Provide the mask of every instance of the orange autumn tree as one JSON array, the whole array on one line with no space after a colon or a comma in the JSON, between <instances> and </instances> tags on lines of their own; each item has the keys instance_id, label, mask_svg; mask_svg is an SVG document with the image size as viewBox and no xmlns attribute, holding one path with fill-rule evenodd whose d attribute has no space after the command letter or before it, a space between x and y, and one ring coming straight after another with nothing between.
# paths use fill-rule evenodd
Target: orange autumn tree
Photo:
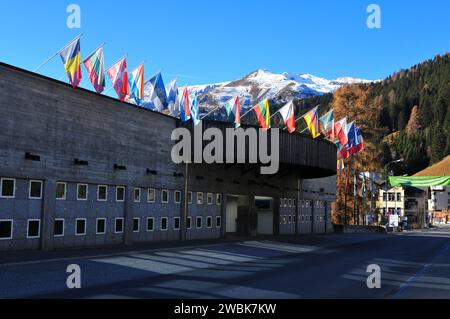
<instances>
[{"instance_id":1,"label":"orange autumn tree","mask_svg":"<svg viewBox=\"0 0 450 319\"><path fill-rule=\"evenodd\" d=\"M347 115L349 123L355 120L356 126L361 128L365 144L365 150L345 161L346 168L349 173L349 193L345 199L345 186L346 180L344 172L338 173L337 180L337 200L333 207L333 222L337 224L343 224L346 218L348 224L352 224L357 222L354 208L362 206L363 200L357 198L358 202L355 207L354 195L353 172L380 172L379 153L376 146L377 145L382 131L378 126L378 116L380 112L381 106L375 99L371 98L371 89L369 85L361 84L344 86L334 92L332 105L334 109L335 120L339 120ZM358 214L362 215L361 207ZM345 212L347 209L347 216L345 219ZM361 180L359 183L359 187L361 187ZM366 202L369 203L368 197Z\"/></svg>"}]
</instances>

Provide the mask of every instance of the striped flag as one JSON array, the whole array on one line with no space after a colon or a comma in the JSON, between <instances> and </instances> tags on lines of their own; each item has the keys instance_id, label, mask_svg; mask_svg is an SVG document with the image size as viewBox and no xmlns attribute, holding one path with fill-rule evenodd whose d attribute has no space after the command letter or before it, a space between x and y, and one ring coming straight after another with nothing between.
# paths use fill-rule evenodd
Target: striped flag
<instances>
[{"instance_id":1,"label":"striped flag","mask_svg":"<svg viewBox=\"0 0 450 319\"><path fill-rule=\"evenodd\" d=\"M119 100L123 102L129 96L128 75L126 60L125 56L119 61L107 70L107 73L109 77L118 96Z\"/></svg>"},{"instance_id":2,"label":"striped flag","mask_svg":"<svg viewBox=\"0 0 450 319\"><path fill-rule=\"evenodd\" d=\"M82 78L81 67L80 39L81 38L77 38L59 52L61 58L65 68L65 70L69 78L71 84L75 89L80 83Z\"/></svg>"},{"instance_id":3,"label":"striped flag","mask_svg":"<svg viewBox=\"0 0 450 319\"><path fill-rule=\"evenodd\" d=\"M253 107L253 109L255 113L259 123L264 130L268 130L271 126L270 113L269 101L266 99Z\"/></svg>"},{"instance_id":4,"label":"striped flag","mask_svg":"<svg viewBox=\"0 0 450 319\"><path fill-rule=\"evenodd\" d=\"M144 97L144 65L142 64L130 73L129 81L131 98L134 100L137 105L141 105L142 102Z\"/></svg>"},{"instance_id":5,"label":"striped flag","mask_svg":"<svg viewBox=\"0 0 450 319\"><path fill-rule=\"evenodd\" d=\"M335 123L335 136L340 142L343 146L347 145L348 140L347 137L347 117L346 117Z\"/></svg>"},{"instance_id":6,"label":"striped flag","mask_svg":"<svg viewBox=\"0 0 450 319\"><path fill-rule=\"evenodd\" d=\"M200 124L200 114L198 100L197 96L197 92L195 92L191 98L192 103L191 106L191 117L194 124L196 126Z\"/></svg>"},{"instance_id":7,"label":"striped flag","mask_svg":"<svg viewBox=\"0 0 450 319\"><path fill-rule=\"evenodd\" d=\"M285 106L280 109L280 113L289 132L290 133L291 133L295 132L296 128L296 121L295 116L294 105L293 101L289 102Z\"/></svg>"},{"instance_id":8,"label":"striped flag","mask_svg":"<svg viewBox=\"0 0 450 319\"><path fill-rule=\"evenodd\" d=\"M318 107L315 107L314 109L307 113L304 117L307 127L311 134L313 138L316 138L320 136L319 126L319 122Z\"/></svg>"},{"instance_id":9,"label":"striped flag","mask_svg":"<svg viewBox=\"0 0 450 319\"><path fill-rule=\"evenodd\" d=\"M106 85L105 75L104 52L103 46L94 51L90 56L85 59L83 63L89 75L89 78L97 93L102 93Z\"/></svg>"},{"instance_id":10,"label":"striped flag","mask_svg":"<svg viewBox=\"0 0 450 319\"><path fill-rule=\"evenodd\" d=\"M190 100L189 95L188 88L187 85L184 89L183 94L180 101L180 107L179 109L180 113L180 117L183 122L186 122L191 119L191 113Z\"/></svg>"},{"instance_id":11,"label":"striped flag","mask_svg":"<svg viewBox=\"0 0 450 319\"><path fill-rule=\"evenodd\" d=\"M234 123L235 123L235 127L238 128L241 126L241 110L240 101L238 96L234 97L226 103L224 107L227 115L230 121Z\"/></svg>"},{"instance_id":12,"label":"striped flag","mask_svg":"<svg viewBox=\"0 0 450 319\"><path fill-rule=\"evenodd\" d=\"M332 110L320 118L320 123L322 127L322 131L326 137L327 136L329 139L333 140L335 139L334 120L334 111Z\"/></svg>"}]
</instances>

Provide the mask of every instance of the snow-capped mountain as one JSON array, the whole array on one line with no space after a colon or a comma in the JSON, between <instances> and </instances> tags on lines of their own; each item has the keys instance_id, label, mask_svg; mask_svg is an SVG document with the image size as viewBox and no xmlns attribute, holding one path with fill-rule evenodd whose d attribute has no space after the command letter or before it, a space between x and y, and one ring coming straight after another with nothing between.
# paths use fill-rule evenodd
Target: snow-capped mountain
<instances>
[{"instance_id":1,"label":"snow-capped mountain","mask_svg":"<svg viewBox=\"0 0 450 319\"><path fill-rule=\"evenodd\" d=\"M274 103L281 104L293 99L298 100L309 98L315 96L333 92L344 85L359 83L368 83L373 81L361 79L346 77L330 80L309 74L273 73L267 70L259 69L238 80L213 84L198 85L189 87L189 94L197 93L201 114L208 113L210 110L222 105L235 96L239 96L242 109L244 111L266 98L270 99ZM154 92L152 83L146 83L145 90L146 101L152 98ZM220 117L221 112L215 112L215 116ZM179 88L181 95L184 88Z\"/></svg>"},{"instance_id":2,"label":"snow-capped mountain","mask_svg":"<svg viewBox=\"0 0 450 319\"><path fill-rule=\"evenodd\" d=\"M344 77L333 80L317 77L310 74L294 74L286 73L278 74L265 70L260 69L249 74L241 79L229 82L193 86L189 88L191 93L196 91L199 97L200 106L204 109L211 109L224 103L236 95L240 97L243 110L266 98L278 103L282 103L292 99L298 100L333 92L343 85L359 83L368 83L373 82L368 80Z\"/></svg>"}]
</instances>

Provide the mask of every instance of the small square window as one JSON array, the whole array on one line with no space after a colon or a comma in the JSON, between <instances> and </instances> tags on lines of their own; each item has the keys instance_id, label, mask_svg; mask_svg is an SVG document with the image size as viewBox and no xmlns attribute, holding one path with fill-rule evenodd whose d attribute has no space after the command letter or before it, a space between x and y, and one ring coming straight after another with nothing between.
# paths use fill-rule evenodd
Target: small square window
<instances>
[{"instance_id":1,"label":"small square window","mask_svg":"<svg viewBox=\"0 0 450 319\"><path fill-rule=\"evenodd\" d=\"M212 193L208 193L207 196L207 204L209 205L213 205L213 195Z\"/></svg>"},{"instance_id":2,"label":"small square window","mask_svg":"<svg viewBox=\"0 0 450 319\"><path fill-rule=\"evenodd\" d=\"M154 218L150 217L152 218L147 218L147 232L151 232L154 231Z\"/></svg>"},{"instance_id":3,"label":"small square window","mask_svg":"<svg viewBox=\"0 0 450 319\"><path fill-rule=\"evenodd\" d=\"M76 227L75 232L76 236L82 236L86 235L86 219L76 219Z\"/></svg>"},{"instance_id":4,"label":"small square window","mask_svg":"<svg viewBox=\"0 0 450 319\"><path fill-rule=\"evenodd\" d=\"M1 197L4 198L14 198L15 196L15 179L6 178L2 178L1 181Z\"/></svg>"},{"instance_id":5,"label":"small square window","mask_svg":"<svg viewBox=\"0 0 450 319\"><path fill-rule=\"evenodd\" d=\"M292 217L290 214L288 217L288 223L291 224L292 222Z\"/></svg>"},{"instance_id":6,"label":"small square window","mask_svg":"<svg viewBox=\"0 0 450 319\"><path fill-rule=\"evenodd\" d=\"M13 238L13 221L11 220L0 220L0 240L8 240Z\"/></svg>"},{"instance_id":7,"label":"small square window","mask_svg":"<svg viewBox=\"0 0 450 319\"><path fill-rule=\"evenodd\" d=\"M221 204L222 206L222 194L216 194L216 205L220 206Z\"/></svg>"},{"instance_id":8,"label":"small square window","mask_svg":"<svg viewBox=\"0 0 450 319\"><path fill-rule=\"evenodd\" d=\"M216 228L221 228L222 226L222 220L221 216L217 216L216 219Z\"/></svg>"},{"instance_id":9,"label":"small square window","mask_svg":"<svg viewBox=\"0 0 450 319\"><path fill-rule=\"evenodd\" d=\"M134 202L139 203L141 202L141 189L139 188L135 188L134 191Z\"/></svg>"},{"instance_id":10,"label":"small square window","mask_svg":"<svg viewBox=\"0 0 450 319\"><path fill-rule=\"evenodd\" d=\"M289 207L293 207L293 203L292 199L289 199L288 203Z\"/></svg>"},{"instance_id":11,"label":"small square window","mask_svg":"<svg viewBox=\"0 0 450 319\"><path fill-rule=\"evenodd\" d=\"M86 201L88 198L88 185L84 184L78 184L77 187L77 200L82 201Z\"/></svg>"},{"instance_id":12,"label":"small square window","mask_svg":"<svg viewBox=\"0 0 450 319\"><path fill-rule=\"evenodd\" d=\"M293 218L293 223L296 223L297 221L297 216L294 215Z\"/></svg>"},{"instance_id":13,"label":"small square window","mask_svg":"<svg viewBox=\"0 0 450 319\"><path fill-rule=\"evenodd\" d=\"M175 217L174 220L174 230L180 230L180 221L181 221L180 217Z\"/></svg>"},{"instance_id":14,"label":"small square window","mask_svg":"<svg viewBox=\"0 0 450 319\"><path fill-rule=\"evenodd\" d=\"M104 218L98 218L97 221L96 230L96 234L100 235L102 234L106 234L106 219Z\"/></svg>"},{"instance_id":15,"label":"small square window","mask_svg":"<svg viewBox=\"0 0 450 319\"><path fill-rule=\"evenodd\" d=\"M208 229L212 228L212 218L213 217L209 216L207 218L207 228L210 228Z\"/></svg>"},{"instance_id":16,"label":"small square window","mask_svg":"<svg viewBox=\"0 0 450 319\"><path fill-rule=\"evenodd\" d=\"M283 201L283 207L287 207L288 206L288 202L287 198L284 198Z\"/></svg>"},{"instance_id":17,"label":"small square window","mask_svg":"<svg viewBox=\"0 0 450 319\"><path fill-rule=\"evenodd\" d=\"M196 227L197 229L201 229L203 226L203 218L200 216L199 215L196 219Z\"/></svg>"},{"instance_id":18,"label":"small square window","mask_svg":"<svg viewBox=\"0 0 450 319\"><path fill-rule=\"evenodd\" d=\"M193 204L193 194L190 190L190 192L188 192L188 202L189 204Z\"/></svg>"},{"instance_id":19,"label":"small square window","mask_svg":"<svg viewBox=\"0 0 450 319\"><path fill-rule=\"evenodd\" d=\"M161 195L161 202L164 203L168 203L169 201L169 191L167 190L162 190Z\"/></svg>"},{"instance_id":20,"label":"small square window","mask_svg":"<svg viewBox=\"0 0 450 319\"><path fill-rule=\"evenodd\" d=\"M283 216L283 224L286 225L287 223L287 216Z\"/></svg>"},{"instance_id":21,"label":"small square window","mask_svg":"<svg viewBox=\"0 0 450 319\"><path fill-rule=\"evenodd\" d=\"M28 220L27 231L27 237L28 239L39 238L40 236L40 220Z\"/></svg>"},{"instance_id":22,"label":"small square window","mask_svg":"<svg viewBox=\"0 0 450 319\"><path fill-rule=\"evenodd\" d=\"M98 186L97 195L97 200L100 201L107 201L107 197L108 187L105 185L100 185Z\"/></svg>"},{"instance_id":23,"label":"small square window","mask_svg":"<svg viewBox=\"0 0 450 319\"><path fill-rule=\"evenodd\" d=\"M161 220L161 231L167 231L168 229L168 218L166 217L162 217Z\"/></svg>"},{"instance_id":24,"label":"small square window","mask_svg":"<svg viewBox=\"0 0 450 319\"><path fill-rule=\"evenodd\" d=\"M180 195L182 195L181 191L175 191L175 202L176 204L180 204L182 200L182 196Z\"/></svg>"},{"instance_id":25,"label":"small square window","mask_svg":"<svg viewBox=\"0 0 450 319\"><path fill-rule=\"evenodd\" d=\"M119 202L124 202L125 200L125 187L121 186L117 186L119 187L116 187L116 201Z\"/></svg>"},{"instance_id":26,"label":"small square window","mask_svg":"<svg viewBox=\"0 0 450 319\"><path fill-rule=\"evenodd\" d=\"M54 222L54 227L53 231L54 237L63 237L64 235L64 230L65 220L63 219L55 219Z\"/></svg>"},{"instance_id":27,"label":"small square window","mask_svg":"<svg viewBox=\"0 0 450 319\"><path fill-rule=\"evenodd\" d=\"M134 218L133 221L133 232L138 233L140 229L140 218Z\"/></svg>"},{"instance_id":28,"label":"small square window","mask_svg":"<svg viewBox=\"0 0 450 319\"><path fill-rule=\"evenodd\" d=\"M201 192L197 192L197 203L198 205L202 205L203 203L203 198L204 194Z\"/></svg>"},{"instance_id":29,"label":"small square window","mask_svg":"<svg viewBox=\"0 0 450 319\"><path fill-rule=\"evenodd\" d=\"M124 219L122 218L116 218L115 221L115 232L116 234L123 233L124 231Z\"/></svg>"},{"instance_id":30,"label":"small square window","mask_svg":"<svg viewBox=\"0 0 450 319\"><path fill-rule=\"evenodd\" d=\"M188 217L186 221L186 229L190 230L191 228L192 230L192 217Z\"/></svg>"},{"instance_id":31,"label":"small square window","mask_svg":"<svg viewBox=\"0 0 450 319\"><path fill-rule=\"evenodd\" d=\"M59 182L56 186L56 199L59 200L65 200L66 198L66 189L67 185L66 183Z\"/></svg>"},{"instance_id":32,"label":"small square window","mask_svg":"<svg viewBox=\"0 0 450 319\"><path fill-rule=\"evenodd\" d=\"M42 199L42 187L43 183L42 181L38 181L32 180L31 182L30 180L29 191L29 198L32 199Z\"/></svg>"},{"instance_id":33,"label":"small square window","mask_svg":"<svg viewBox=\"0 0 450 319\"><path fill-rule=\"evenodd\" d=\"M156 196L156 192L155 189L148 189L147 192L147 202L150 203L155 203Z\"/></svg>"}]
</instances>

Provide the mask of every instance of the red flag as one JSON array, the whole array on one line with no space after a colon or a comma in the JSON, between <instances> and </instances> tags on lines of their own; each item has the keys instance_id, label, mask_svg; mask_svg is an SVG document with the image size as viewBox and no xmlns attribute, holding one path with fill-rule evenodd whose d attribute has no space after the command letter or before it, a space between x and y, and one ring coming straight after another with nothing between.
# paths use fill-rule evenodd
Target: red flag
<instances>
[{"instance_id":1,"label":"red flag","mask_svg":"<svg viewBox=\"0 0 450 319\"><path fill-rule=\"evenodd\" d=\"M280 113L283 118L285 124L288 129L289 133L291 133L295 132L296 128L295 122L295 118L294 105L292 101L279 110Z\"/></svg>"},{"instance_id":2,"label":"red flag","mask_svg":"<svg viewBox=\"0 0 450 319\"><path fill-rule=\"evenodd\" d=\"M119 100L123 102L129 95L128 73L127 69L126 58L123 58L110 68L107 71L107 73L110 78L114 88L119 98Z\"/></svg>"}]
</instances>

